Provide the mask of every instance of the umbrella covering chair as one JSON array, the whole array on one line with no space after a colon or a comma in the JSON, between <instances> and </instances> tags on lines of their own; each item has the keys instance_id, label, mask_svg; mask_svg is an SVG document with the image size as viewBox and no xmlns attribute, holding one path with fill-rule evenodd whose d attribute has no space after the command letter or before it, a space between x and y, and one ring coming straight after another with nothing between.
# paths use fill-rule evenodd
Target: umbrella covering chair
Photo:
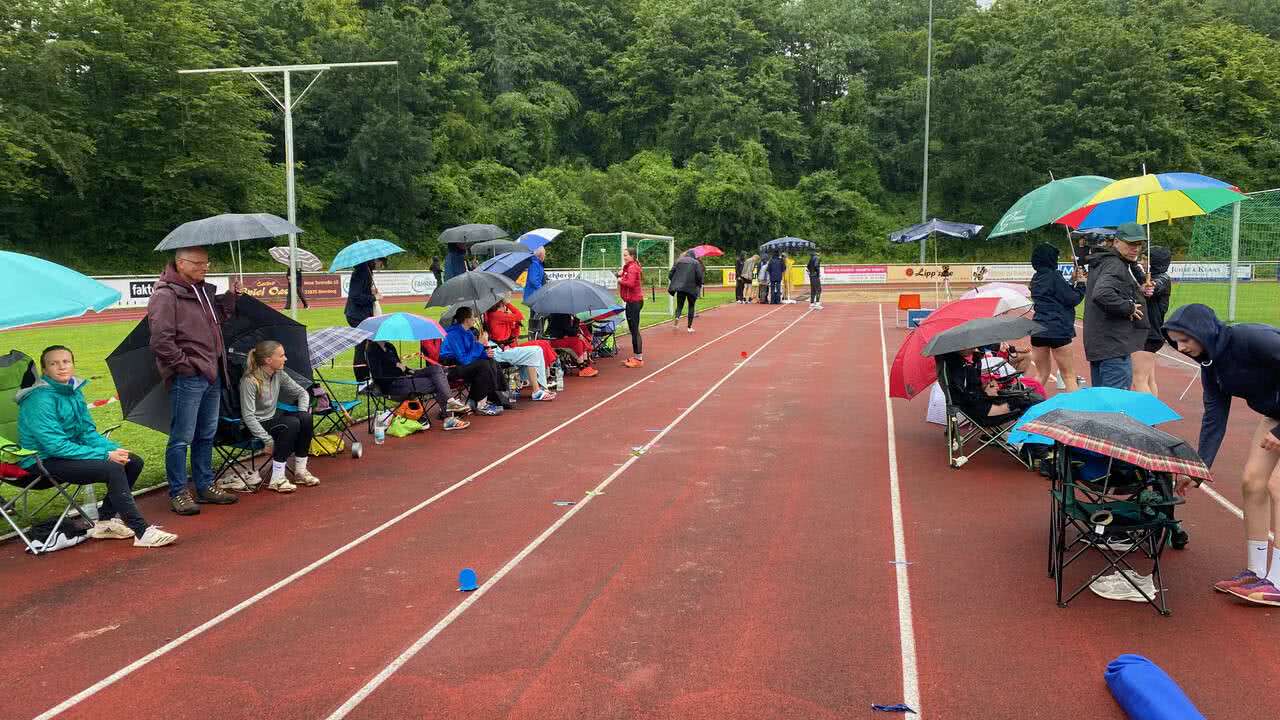
<instances>
[{"instance_id":1,"label":"umbrella covering chair","mask_svg":"<svg viewBox=\"0 0 1280 720\"><path fill-rule=\"evenodd\" d=\"M456 276L443 283L431 295L426 307L448 307L455 304L470 301L476 302L486 310L510 293L515 291L519 288L512 279L502 274L478 270Z\"/></svg>"},{"instance_id":2,"label":"umbrella covering chair","mask_svg":"<svg viewBox=\"0 0 1280 720\"><path fill-rule=\"evenodd\" d=\"M120 292L66 267L32 256L0 250L0 330L41 322L80 316L90 311L100 312L117 302L121 296Z\"/></svg>"},{"instance_id":3,"label":"umbrella covering chair","mask_svg":"<svg viewBox=\"0 0 1280 720\"><path fill-rule=\"evenodd\" d=\"M1174 492L1173 477L1179 474L1210 481L1209 470L1186 442L1124 414L1056 409L1024 425L1025 430L1057 441L1050 530L1051 575L1055 578L1057 601L1062 608L1087 588L1104 597L1146 602L1163 615L1169 615L1162 578L1161 556L1168 539L1179 531L1173 509L1183 501ZM1065 568L1086 555L1099 555L1105 565L1072 591L1066 593ZM1149 586L1130 561L1150 561L1151 579ZM1092 458L1102 459L1100 471L1086 472Z\"/></svg>"},{"instance_id":4,"label":"umbrella covering chair","mask_svg":"<svg viewBox=\"0 0 1280 720\"><path fill-rule=\"evenodd\" d=\"M1021 317L992 317L971 320L937 335L924 349L924 355L935 356L983 347L1026 337L1043 329L1037 322Z\"/></svg>"},{"instance_id":5,"label":"umbrella covering chair","mask_svg":"<svg viewBox=\"0 0 1280 720\"><path fill-rule=\"evenodd\" d=\"M362 457L362 445L351 429L356 423L350 412L362 403L358 396L351 399L345 398L336 390L340 387L350 388L353 393L358 386L358 382L327 378L320 366L370 338L371 334L365 330L343 326L326 328L308 333L307 338L316 384L312 389L312 413L316 438L331 433L337 433L348 442L352 458Z\"/></svg>"},{"instance_id":6,"label":"umbrella covering chair","mask_svg":"<svg viewBox=\"0 0 1280 720\"><path fill-rule=\"evenodd\" d=\"M619 299L609 290L601 285L577 278L568 278L547 283L534 297L530 305L532 311L540 315L566 314L575 315L582 312L603 311L619 305Z\"/></svg>"},{"instance_id":7,"label":"umbrella covering chair","mask_svg":"<svg viewBox=\"0 0 1280 720\"><path fill-rule=\"evenodd\" d=\"M438 239L441 244L450 245L455 244L469 246L488 241L502 239L509 237L507 231L495 225L489 224L467 224L446 229L439 235Z\"/></svg>"},{"instance_id":8,"label":"umbrella covering chair","mask_svg":"<svg viewBox=\"0 0 1280 720\"><path fill-rule=\"evenodd\" d=\"M353 243L340 250L331 264L329 272L335 272L342 269L350 269L369 261L388 257L391 255L404 252L403 248L383 239L368 239Z\"/></svg>"},{"instance_id":9,"label":"umbrella covering chair","mask_svg":"<svg viewBox=\"0 0 1280 720\"><path fill-rule=\"evenodd\" d=\"M1147 393L1104 387L1089 387L1070 393L1061 393L1029 409L1013 428L1009 439L1014 442L1053 445L1054 439L1024 431L1024 426L1051 410L1063 409L1087 412L1104 412L1124 414L1144 424L1151 426L1182 419L1180 415L1157 397Z\"/></svg>"},{"instance_id":10,"label":"umbrella covering chair","mask_svg":"<svg viewBox=\"0 0 1280 720\"><path fill-rule=\"evenodd\" d=\"M993 317L999 306L998 298L988 296L949 302L931 314L914 330L909 334L895 357L890 373L890 397L910 399L929 387L937 378L935 362L923 354L924 347L939 333L973 319Z\"/></svg>"},{"instance_id":11,"label":"umbrella covering chair","mask_svg":"<svg viewBox=\"0 0 1280 720\"><path fill-rule=\"evenodd\" d=\"M361 322L359 328L371 334L371 339L376 343L383 343L382 348L371 348L370 353L386 354L386 363L400 362L400 353L389 343L405 341L414 343L415 350L423 340L442 340L445 336L444 329L434 320L409 313L401 312L372 317ZM373 382L366 390L368 426L371 433L375 418L407 401L420 402L425 408L429 403L428 397L415 385L410 389L398 389L386 366L382 368L374 355L370 360L370 375Z\"/></svg>"}]
</instances>

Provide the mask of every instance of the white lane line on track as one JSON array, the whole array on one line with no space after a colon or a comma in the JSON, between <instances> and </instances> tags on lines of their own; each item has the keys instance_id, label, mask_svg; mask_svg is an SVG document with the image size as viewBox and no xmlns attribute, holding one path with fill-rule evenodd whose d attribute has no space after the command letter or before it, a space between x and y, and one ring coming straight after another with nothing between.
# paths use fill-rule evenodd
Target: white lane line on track
<instances>
[{"instance_id":1,"label":"white lane line on track","mask_svg":"<svg viewBox=\"0 0 1280 720\"><path fill-rule=\"evenodd\" d=\"M253 595L122 668L35 717L34 720L48 720L72 708L138 670L210 630L225 621L383 532L532 447L563 429L707 347L783 309L779 307L760 316L700 345L687 353L639 379L466 477L355 539Z\"/></svg>"},{"instance_id":2,"label":"white lane line on track","mask_svg":"<svg viewBox=\"0 0 1280 720\"><path fill-rule=\"evenodd\" d=\"M327 720L340 720L346 717L362 702L441 633L574 516L584 508L610 484L640 459L641 455L657 443L723 385L730 378L787 331L814 311L809 310L790 323L730 370L642 447L641 454L632 456L603 480L576 505L566 512L451 611L384 668L329 716Z\"/></svg>"},{"instance_id":3,"label":"white lane line on track","mask_svg":"<svg viewBox=\"0 0 1280 720\"><path fill-rule=\"evenodd\" d=\"M907 559L896 450L895 424L892 403L889 393L889 365L884 328L883 307L878 304L879 324L887 431L889 476L894 548L895 555L894 564L896 582L903 685L903 702L917 712L916 718L923 718L920 698L917 658L916 654L909 583L909 563Z\"/></svg>"}]
</instances>

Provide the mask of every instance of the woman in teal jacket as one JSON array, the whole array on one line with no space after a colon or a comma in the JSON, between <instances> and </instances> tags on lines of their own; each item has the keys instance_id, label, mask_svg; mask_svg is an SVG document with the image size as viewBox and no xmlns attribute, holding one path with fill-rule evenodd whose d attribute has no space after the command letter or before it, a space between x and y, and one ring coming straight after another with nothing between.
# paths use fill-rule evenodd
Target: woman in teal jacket
<instances>
[{"instance_id":1,"label":"woman in teal jacket","mask_svg":"<svg viewBox=\"0 0 1280 720\"><path fill-rule=\"evenodd\" d=\"M99 434L91 418L82 390L85 383L74 378L74 356L67 347L55 345L44 350L40 358L42 375L31 387L20 390L16 397L19 407L19 443L26 449L35 451L45 469L62 482L80 485L105 482L108 491L99 511L99 519L88 533L93 538L133 538L137 547L158 547L170 544L178 537L147 523L136 506L131 491L143 467L143 460ZM22 461L27 468L35 465L35 457Z\"/></svg>"}]
</instances>

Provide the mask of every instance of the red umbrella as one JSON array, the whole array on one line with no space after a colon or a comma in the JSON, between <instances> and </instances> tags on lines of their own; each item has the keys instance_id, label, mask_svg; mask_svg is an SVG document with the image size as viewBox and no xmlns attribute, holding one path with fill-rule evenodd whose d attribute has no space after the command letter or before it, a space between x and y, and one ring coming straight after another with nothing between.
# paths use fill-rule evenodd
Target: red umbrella
<instances>
[{"instance_id":1,"label":"red umbrella","mask_svg":"<svg viewBox=\"0 0 1280 720\"><path fill-rule=\"evenodd\" d=\"M936 381L936 366L934 358L922 355L922 351L932 338L942 332L974 319L994 316L999 302L999 297L985 296L950 302L932 313L914 330L909 334L896 355L890 370L890 396L906 399L913 398Z\"/></svg>"},{"instance_id":2,"label":"red umbrella","mask_svg":"<svg viewBox=\"0 0 1280 720\"><path fill-rule=\"evenodd\" d=\"M705 244L692 248L692 251L696 257L723 256L723 251L713 245Z\"/></svg>"}]
</instances>

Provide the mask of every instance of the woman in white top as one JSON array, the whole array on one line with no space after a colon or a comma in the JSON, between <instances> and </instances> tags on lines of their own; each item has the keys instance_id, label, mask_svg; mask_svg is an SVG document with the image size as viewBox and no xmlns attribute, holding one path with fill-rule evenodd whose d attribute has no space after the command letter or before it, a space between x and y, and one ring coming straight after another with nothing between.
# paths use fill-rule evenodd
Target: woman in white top
<instances>
[{"instance_id":1,"label":"woman in white top","mask_svg":"<svg viewBox=\"0 0 1280 720\"><path fill-rule=\"evenodd\" d=\"M245 372L240 382L241 415L245 425L252 436L273 448L272 469L269 489L283 493L293 492L297 486L286 478L286 462L291 454L295 457L293 478L299 485L316 486L321 481L308 471L307 464L313 433L313 424L309 409L309 393L283 370L287 359L283 346L277 341L265 340L258 343L249 354ZM293 403L297 411L282 411L278 406L280 400Z\"/></svg>"}]
</instances>

